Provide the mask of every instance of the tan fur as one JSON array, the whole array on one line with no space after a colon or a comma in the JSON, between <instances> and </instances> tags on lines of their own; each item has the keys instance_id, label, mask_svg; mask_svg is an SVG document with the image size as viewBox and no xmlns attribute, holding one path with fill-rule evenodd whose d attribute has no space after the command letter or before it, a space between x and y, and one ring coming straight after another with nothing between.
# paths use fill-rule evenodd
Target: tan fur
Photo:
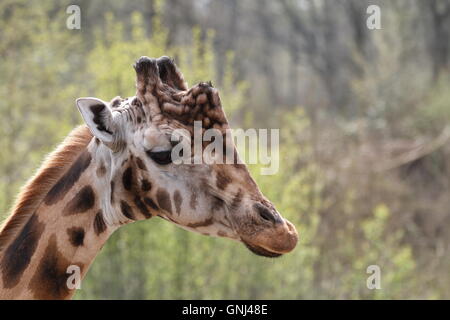
<instances>
[{"instance_id":1,"label":"tan fur","mask_svg":"<svg viewBox=\"0 0 450 320\"><path fill-rule=\"evenodd\" d=\"M27 222L44 197L55 183L64 173L77 156L85 149L93 137L86 125L82 125L74 129L58 147L55 151L48 155L40 168L36 173L24 186L18 196L10 215L5 221L0 229L0 253L16 235Z\"/></svg>"}]
</instances>

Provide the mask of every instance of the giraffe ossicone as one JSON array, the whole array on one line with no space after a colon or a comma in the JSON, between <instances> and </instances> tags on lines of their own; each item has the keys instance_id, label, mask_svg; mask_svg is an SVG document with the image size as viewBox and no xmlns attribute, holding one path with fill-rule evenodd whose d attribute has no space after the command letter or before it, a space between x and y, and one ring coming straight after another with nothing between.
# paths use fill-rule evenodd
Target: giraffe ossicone
<instances>
[{"instance_id":1,"label":"giraffe ossicone","mask_svg":"<svg viewBox=\"0 0 450 320\"><path fill-rule=\"evenodd\" d=\"M209 83L200 83L189 89L173 60L167 57L155 59L142 57L133 65L136 72L136 96L124 99L117 96L109 103L96 98L78 98L76 104L86 124L74 130L48 158L36 175L29 181L20 194L11 214L0 231L0 298L62 299L71 297L75 289L67 287L68 267L78 266L83 276L108 237L121 225L157 216L188 230L207 235L225 237L242 242L254 253L268 257L277 257L294 249L298 239L296 228L280 215L270 201L263 196L245 165L240 161L232 140L227 133L229 125L221 105L218 91ZM221 160L224 154L233 155L234 163L215 161L175 161L173 149L183 142L183 150L192 149L188 157L198 157L198 150L205 151L213 141L217 143L210 153L212 160ZM210 129L223 138L218 146L216 139L209 139L196 146L193 137L196 123L201 123L202 133ZM182 133L174 140L174 132ZM224 152L217 152L221 147Z\"/></svg>"}]
</instances>

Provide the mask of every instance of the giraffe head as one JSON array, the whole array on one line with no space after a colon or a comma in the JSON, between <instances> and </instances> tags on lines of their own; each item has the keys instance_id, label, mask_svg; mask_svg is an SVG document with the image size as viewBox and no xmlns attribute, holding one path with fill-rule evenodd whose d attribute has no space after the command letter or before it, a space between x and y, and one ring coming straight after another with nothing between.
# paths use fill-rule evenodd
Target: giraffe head
<instances>
[{"instance_id":1,"label":"giraffe head","mask_svg":"<svg viewBox=\"0 0 450 320\"><path fill-rule=\"evenodd\" d=\"M263 196L245 165L239 161L232 138L227 134L229 128L217 90L209 83L201 83L189 89L182 75L172 60L166 57L155 59L141 57L134 66L137 76L136 84L137 90L136 96L125 99L118 97L107 103L95 98L81 98L77 100L77 105L86 123L95 137L98 152L106 161L103 177L106 195L102 201L106 222L117 224L158 216L189 230L208 235L227 237L243 242L253 253L274 258L294 249L298 238L295 227L280 215L270 201ZM202 134L211 129L217 136L222 138L221 147L226 155L234 155L233 164L224 164L217 160L223 156L216 149L209 157L203 153L211 143L203 141L200 145L200 155L195 149L194 137L198 123L203 127L199 129ZM184 152L173 152L182 145Z\"/></svg>"}]
</instances>

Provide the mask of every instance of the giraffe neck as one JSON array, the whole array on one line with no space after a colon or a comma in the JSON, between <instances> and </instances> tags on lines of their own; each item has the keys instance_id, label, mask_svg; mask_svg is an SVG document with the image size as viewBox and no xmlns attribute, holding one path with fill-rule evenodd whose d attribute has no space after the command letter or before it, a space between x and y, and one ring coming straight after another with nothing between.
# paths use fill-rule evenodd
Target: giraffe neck
<instances>
[{"instance_id":1,"label":"giraffe neck","mask_svg":"<svg viewBox=\"0 0 450 320\"><path fill-rule=\"evenodd\" d=\"M15 235L0 251L0 299L67 299L73 296L79 270L80 279L84 277L90 265L108 238L117 227L108 223L104 218L104 198L110 190L110 170L108 164L108 160L100 150L102 146L92 139L90 143L78 154L62 176L55 182L24 224L20 227ZM5 227L0 233L0 237L5 231ZM14 213L10 220L15 218Z\"/></svg>"}]
</instances>

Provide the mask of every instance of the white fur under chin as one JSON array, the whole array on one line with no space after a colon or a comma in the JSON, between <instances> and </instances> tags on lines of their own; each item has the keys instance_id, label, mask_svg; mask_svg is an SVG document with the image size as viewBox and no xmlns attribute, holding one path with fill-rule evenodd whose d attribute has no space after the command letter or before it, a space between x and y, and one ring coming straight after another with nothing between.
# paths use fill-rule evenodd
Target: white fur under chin
<instances>
[{"instance_id":1,"label":"white fur under chin","mask_svg":"<svg viewBox=\"0 0 450 320\"><path fill-rule=\"evenodd\" d=\"M109 148L102 144L96 145L93 139L88 148L96 162L102 160L106 168L107 172L103 178L96 181L95 185L96 189L101 191L100 203L100 207L102 211L104 220L107 226L113 229L117 228L121 225L130 221L127 217L126 218L118 208L114 208L111 203L111 187L110 182L112 177L111 176L112 171L111 152Z\"/></svg>"}]
</instances>

